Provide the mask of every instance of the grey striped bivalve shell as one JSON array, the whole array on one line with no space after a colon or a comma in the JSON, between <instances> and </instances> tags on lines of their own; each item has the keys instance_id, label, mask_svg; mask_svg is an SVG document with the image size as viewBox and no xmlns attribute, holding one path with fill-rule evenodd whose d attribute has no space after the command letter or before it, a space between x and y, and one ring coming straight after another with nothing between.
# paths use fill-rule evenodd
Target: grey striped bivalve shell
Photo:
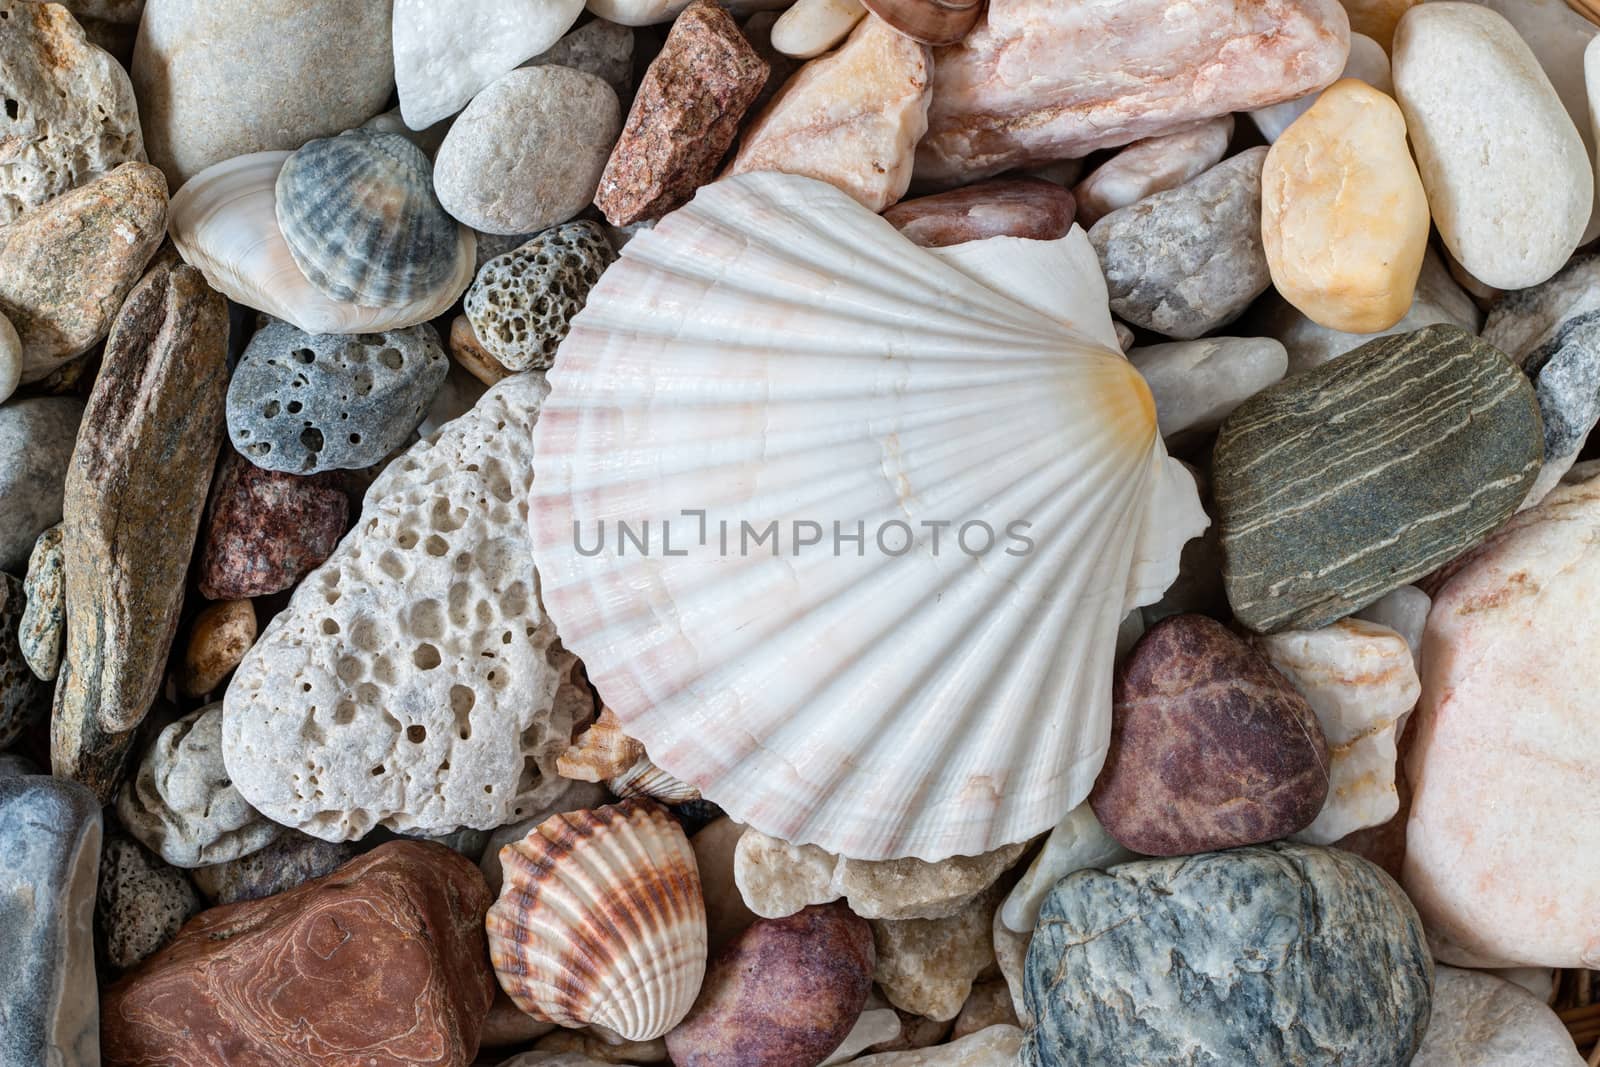
<instances>
[{"instance_id":1,"label":"grey striped bivalve shell","mask_svg":"<svg viewBox=\"0 0 1600 1067\"><path fill-rule=\"evenodd\" d=\"M499 852L505 882L486 920L491 959L500 985L520 1009L538 1019L567 1027L600 1026L630 1041L647 1041L664 1035L681 1021L693 1005L704 979L707 957L706 915L695 855L679 824L658 803L636 799L609 806L554 815Z\"/></svg>"},{"instance_id":2,"label":"grey striped bivalve shell","mask_svg":"<svg viewBox=\"0 0 1600 1067\"><path fill-rule=\"evenodd\" d=\"M360 128L334 137L311 141L290 156L278 176L275 188L277 222L295 262L316 289L332 298L372 307L403 305L451 285L461 268L460 225L445 212L434 193L431 162L421 150L401 135Z\"/></svg>"}]
</instances>

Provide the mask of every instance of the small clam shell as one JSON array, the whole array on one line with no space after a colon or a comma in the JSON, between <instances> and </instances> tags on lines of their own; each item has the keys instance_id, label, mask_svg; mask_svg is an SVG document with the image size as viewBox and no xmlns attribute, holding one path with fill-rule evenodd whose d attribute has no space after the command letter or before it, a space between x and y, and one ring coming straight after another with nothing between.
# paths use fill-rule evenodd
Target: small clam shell
<instances>
[{"instance_id":1,"label":"small clam shell","mask_svg":"<svg viewBox=\"0 0 1600 1067\"><path fill-rule=\"evenodd\" d=\"M622 773L607 779L607 786L614 793L623 798L643 797L653 799L665 804L674 805L700 799L701 795L698 789L683 782L644 758Z\"/></svg>"},{"instance_id":2,"label":"small clam shell","mask_svg":"<svg viewBox=\"0 0 1600 1067\"><path fill-rule=\"evenodd\" d=\"M898 32L917 41L934 46L950 45L960 42L974 26L983 10L984 0L862 0L868 11L882 19Z\"/></svg>"},{"instance_id":3,"label":"small clam shell","mask_svg":"<svg viewBox=\"0 0 1600 1067\"><path fill-rule=\"evenodd\" d=\"M296 263L318 290L335 299L376 307L403 305L448 285L454 272L460 225L445 212L433 190L431 162L418 146L399 134L359 128L334 137L312 140L290 156L275 181L276 212L281 232Z\"/></svg>"},{"instance_id":4,"label":"small clam shell","mask_svg":"<svg viewBox=\"0 0 1600 1067\"><path fill-rule=\"evenodd\" d=\"M501 986L523 1012L566 1027L599 1026L633 1042L659 1038L679 1023L692 1007L704 978L707 956L706 916L695 855L683 831L661 806L647 800L629 800L616 805L555 815L500 852L505 879L499 898L486 916L490 955Z\"/></svg>"}]
</instances>

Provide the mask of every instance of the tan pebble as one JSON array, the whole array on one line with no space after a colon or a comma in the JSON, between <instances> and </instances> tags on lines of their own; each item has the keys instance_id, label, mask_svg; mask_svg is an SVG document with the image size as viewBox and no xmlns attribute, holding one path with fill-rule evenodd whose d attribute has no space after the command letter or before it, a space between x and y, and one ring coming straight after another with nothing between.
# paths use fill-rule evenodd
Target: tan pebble
<instances>
[{"instance_id":1,"label":"tan pebble","mask_svg":"<svg viewBox=\"0 0 1600 1067\"><path fill-rule=\"evenodd\" d=\"M482 346L469 320L465 314L456 316L451 325L448 347L452 358L473 376L486 385L491 386L512 374Z\"/></svg>"},{"instance_id":2,"label":"tan pebble","mask_svg":"<svg viewBox=\"0 0 1600 1067\"><path fill-rule=\"evenodd\" d=\"M982 894L955 915L942 919L871 920L877 954L874 978L892 1005L900 1009L941 1021L955 1019L969 998L977 976L996 962L992 930L994 915L1009 886L997 885Z\"/></svg>"},{"instance_id":3,"label":"tan pebble","mask_svg":"<svg viewBox=\"0 0 1600 1067\"><path fill-rule=\"evenodd\" d=\"M778 20L771 30L771 45L780 52L797 58L810 59L836 46L867 13L860 0L798 0Z\"/></svg>"},{"instance_id":4,"label":"tan pebble","mask_svg":"<svg viewBox=\"0 0 1600 1067\"><path fill-rule=\"evenodd\" d=\"M1315 105L1289 127L1268 153L1263 176L1263 242L1274 285L1284 298L1321 326L1349 332L1367 333L1388 329L1401 319L1410 307L1428 239L1430 220L1426 195L1407 145L1405 120L1392 98L1360 81L1346 78L1325 91Z\"/></svg>"},{"instance_id":5,"label":"tan pebble","mask_svg":"<svg viewBox=\"0 0 1600 1067\"><path fill-rule=\"evenodd\" d=\"M185 653L180 688L184 695L195 697L215 690L239 664L257 638L257 625L252 600L242 599L212 603L201 611L192 625Z\"/></svg>"},{"instance_id":6,"label":"tan pebble","mask_svg":"<svg viewBox=\"0 0 1600 1067\"><path fill-rule=\"evenodd\" d=\"M1405 12L1422 0L1341 0L1348 14L1352 32L1362 34L1376 40L1387 50L1391 47L1393 35L1397 24Z\"/></svg>"},{"instance_id":7,"label":"tan pebble","mask_svg":"<svg viewBox=\"0 0 1600 1067\"><path fill-rule=\"evenodd\" d=\"M834 184L873 212L880 212L903 197L912 176L915 146L926 131L933 67L930 49L896 33L875 16L863 19L840 50L807 63L786 83L768 107L751 124L727 175L774 170L811 177Z\"/></svg>"},{"instance_id":8,"label":"tan pebble","mask_svg":"<svg viewBox=\"0 0 1600 1067\"><path fill-rule=\"evenodd\" d=\"M1005 1024L1015 1026L1019 1023L1007 982L1002 977L976 984L955 1020L951 1035L952 1040L957 1040L993 1025Z\"/></svg>"}]
</instances>

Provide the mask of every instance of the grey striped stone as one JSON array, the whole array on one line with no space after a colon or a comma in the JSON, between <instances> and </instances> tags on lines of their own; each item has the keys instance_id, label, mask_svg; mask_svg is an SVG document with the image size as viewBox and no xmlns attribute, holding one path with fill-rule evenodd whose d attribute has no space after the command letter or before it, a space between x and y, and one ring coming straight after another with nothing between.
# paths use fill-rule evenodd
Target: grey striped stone
<instances>
[{"instance_id":1,"label":"grey striped stone","mask_svg":"<svg viewBox=\"0 0 1600 1067\"><path fill-rule=\"evenodd\" d=\"M1238 620L1256 632L1317 628L1346 616L1449 561L1478 543L1514 511L1537 476L1544 454L1543 428L1534 391L1521 371L1497 349L1453 325L1441 324L1403 335L1384 337L1256 395L1235 411L1222 426L1212 460L1226 594Z\"/></svg>"}]
</instances>

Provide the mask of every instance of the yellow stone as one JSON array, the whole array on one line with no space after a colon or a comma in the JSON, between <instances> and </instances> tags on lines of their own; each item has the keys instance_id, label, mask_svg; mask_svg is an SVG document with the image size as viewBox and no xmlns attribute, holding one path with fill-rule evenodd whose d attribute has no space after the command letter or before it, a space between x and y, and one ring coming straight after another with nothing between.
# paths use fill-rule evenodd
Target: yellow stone
<instances>
[{"instance_id":1,"label":"yellow stone","mask_svg":"<svg viewBox=\"0 0 1600 1067\"><path fill-rule=\"evenodd\" d=\"M1399 106L1389 96L1358 80L1345 78L1324 91L1318 101L1286 130L1268 153L1263 174L1263 242L1273 283L1280 294L1309 318L1328 329L1367 334L1394 326L1410 308L1426 248L1431 220L1425 192L1408 147L1405 122Z\"/></svg>"},{"instance_id":2,"label":"yellow stone","mask_svg":"<svg viewBox=\"0 0 1600 1067\"><path fill-rule=\"evenodd\" d=\"M1351 30L1372 38L1380 43L1386 51L1390 50L1395 27L1406 11L1422 0L1341 0L1349 17Z\"/></svg>"}]
</instances>

